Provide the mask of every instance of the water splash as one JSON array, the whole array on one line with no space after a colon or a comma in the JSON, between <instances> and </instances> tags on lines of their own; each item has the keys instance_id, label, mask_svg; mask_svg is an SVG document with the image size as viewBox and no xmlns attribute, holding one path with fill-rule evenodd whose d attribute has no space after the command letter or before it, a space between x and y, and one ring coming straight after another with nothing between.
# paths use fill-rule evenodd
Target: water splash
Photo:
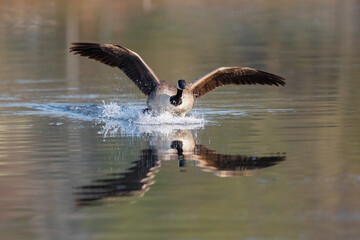
<instances>
[{"instance_id":1,"label":"water splash","mask_svg":"<svg viewBox=\"0 0 360 240\"><path fill-rule=\"evenodd\" d=\"M121 106L111 101L108 105L104 102L102 113L102 123L104 123L102 129L99 133L104 135L104 137L109 136L113 136L118 133L134 135L138 135L144 133L153 133L155 132L164 134L174 131L172 130L191 129L196 129L201 128L205 125L205 120L194 115L189 115L184 117L178 116L174 116L170 113L166 112L156 116L147 113L143 113L142 109L138 106Z\"/></svg>"},{"instance_id":2,"label":"water splash","mask_svg":"<svg viewBox=\"0 0 360 240\"><path fill-rule=\"evenodd\" d=\"M137 135L145 133L168 133L174 130L195 129L203 128L205 124L204 118L193 114L183 117L174 116L169 113L164 113L157 116L153 116L147 113L143 113L144 105L133 103L120 105L114 102L107 103L103 102L103 104L66 104L58 103L48 104L26 103L0 103L0 107L5 108L26 108L26 110L14 111L2 111L2 114L21 115L42 115L60 117L64 117L70 119L95 122L96 125L102 125L101 129L98 134L104 134L104 137L118 134Z\"/></svg>"}]
</instances>

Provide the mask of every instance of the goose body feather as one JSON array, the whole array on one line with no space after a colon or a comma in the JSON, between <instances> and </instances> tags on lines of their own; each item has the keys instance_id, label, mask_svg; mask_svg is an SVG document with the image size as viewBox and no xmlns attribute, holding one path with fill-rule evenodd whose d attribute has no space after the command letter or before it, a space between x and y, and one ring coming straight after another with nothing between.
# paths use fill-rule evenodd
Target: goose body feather
<instances>
[{"instance_id":1,"label":"goose body feather","mask_svg":"<svg viewBox=\"0 0 360 240\"><path fill-rule=\"evenodd\" d=\"M158 114L164 112L169 112L175 115L184 115L188 113L192 109L194 102L194 96L188 87L183 90L182 97L182 102L179 106L175 106L170 103L170 97L175 95L177 91L177 88L163 82L149 95L147 102L148 109L153 113Z\"/></svg>"}]
</instances>

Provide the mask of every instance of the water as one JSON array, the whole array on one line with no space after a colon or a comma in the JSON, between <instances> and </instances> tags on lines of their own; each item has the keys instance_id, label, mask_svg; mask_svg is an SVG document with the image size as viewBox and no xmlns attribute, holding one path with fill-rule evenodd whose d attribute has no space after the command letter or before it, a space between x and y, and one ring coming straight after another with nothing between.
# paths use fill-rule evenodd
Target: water
<instances>
[{"instance_id":1,"label":"water","mask_svg":"<svg viewBox=\"0 0 360 240\"><path fill-rule=\"evenodd\" d=\"M2 0L0 7L0 210L0 239L253 239L359 239L360 206L359 202L360 178L360 45L360 5L358 1L307 1L295 2L273 1L106 1L12 1ZM146 106L146 98L120 71L68 53L68 48L73 41L89 41L121 44L139 53L160 78L174 84L181 78L188 82L220 66L249 66L278 74L286 78L286 87L252 86L222 87L200 98L189 116L175 118L165 114L154 118L141 112Z\"/></svg>"}]
</instances>

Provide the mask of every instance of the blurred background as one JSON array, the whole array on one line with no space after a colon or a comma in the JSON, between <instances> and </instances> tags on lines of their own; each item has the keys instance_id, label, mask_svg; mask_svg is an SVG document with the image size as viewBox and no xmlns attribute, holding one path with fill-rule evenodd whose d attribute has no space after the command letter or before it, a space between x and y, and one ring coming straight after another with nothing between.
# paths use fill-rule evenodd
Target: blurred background
<instances>
[{"instance_id":1,"label":"blurred background","mask_svg":"<svg viewBox=\"0 0 360 240\"><path fill-rule=\"evenodd\" d=\"M205 1L145 0L123 1L77 0L0 0L0 211L1 239L84 239L359 239L360 206L359 201L360 161L360 2L356 0L313 0L297 1L275 0ZM286 79L287 85L283 88L256 86L223 87L199 99L193 111L195 120L204 120L200 127L179 127L195 141L221 154L260 156L282 153L287 159L274 166L254 171L235 170L240 177L221 178L217 167L200 168L196 157L191 157L185 171L179 170L176 152L154 154L162 161L160 171L151 172L154 181L139 195L123 198L115 196L100 198L97 206L77 206L78 186L88 186L98 179L108 179L110 174L127 172L135 160L145 159L143 149L159 149L173 140L178 126L163 134L134 126L122 123L111 127L113 134L108 136L107 122L100 117L109 102L115 102L132 112L139 112L146 105L146 98L121 71L69 53L70 43L78 41L120 44L139 53L161 80L175 84L179 78L189 82L220 66L247 66L278 74Z\"/></svg>"}]
</instances>

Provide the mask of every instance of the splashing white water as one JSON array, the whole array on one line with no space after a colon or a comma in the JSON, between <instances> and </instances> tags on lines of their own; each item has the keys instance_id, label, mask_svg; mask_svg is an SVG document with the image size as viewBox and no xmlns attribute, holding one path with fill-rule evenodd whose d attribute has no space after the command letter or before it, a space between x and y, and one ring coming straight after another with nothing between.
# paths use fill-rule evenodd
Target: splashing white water
<instances>
[{"instance_id":1,"label":"splashing white water","mask_svg":"<svg viewBox=\"0 0 360 240\"><path fill-rule=\"evenodd\" d=\"M0 104L0 106L10 107L15 106L20 106L35 110L37 111L23 111L16 114L27 115L49 115L85 121L92 121L98 124L102 125L102 130L98 132L106 137L107 135L113 136L119 133L128 135L137 136L144 133L157 133L166 134L176 130L187 130L203 128L205 124L205 121L203 117L199 117L193 114L184 117L174 116L167 112L156 116L147 113L143 113L143 105L133 103L130 105L120 105L113 102L107 103L103 102L103 105L93 104L44 104L22 103Z\"/></svg>"},{"instance_id":2,"label":"splashing white water","mask_svg":"<svg viewBox=\"0 0 360 240\"><path fill-rule=\"evenodd\" d=\"M205 122L203 118L199 118L193 115L183 117L179 116L174 116L170 113L166 112L156 116L147 113L143 113L141 107L131 106L132 107L118 105L117 103L111 102L107 105L104 101L102 116L102 122L105 124L100 132L105 137L108 135L112 136L118 133L134 135L138 135L142 133L152 133L156 132L163 133L167 133L179 129L196 129L204 127Z\"/></svg>"}]
</instances>

